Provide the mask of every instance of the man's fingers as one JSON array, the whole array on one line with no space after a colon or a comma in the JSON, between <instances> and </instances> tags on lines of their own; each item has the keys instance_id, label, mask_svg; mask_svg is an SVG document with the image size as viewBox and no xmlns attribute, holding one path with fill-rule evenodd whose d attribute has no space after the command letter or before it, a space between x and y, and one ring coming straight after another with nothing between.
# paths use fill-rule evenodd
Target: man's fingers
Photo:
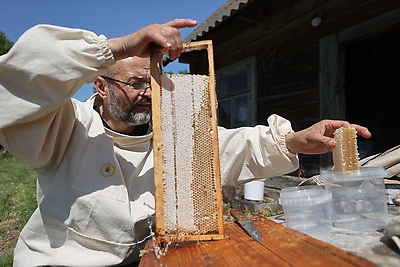
<instances>
[{"instance_id":1,"label":"man's fingers","mask_svg":"<svg viewBox=\"0 0 400 267\"><path fill-rule=\"evenodd\" d=\"M370 138L371 136L371 134L369 130L365 127L359 126L358 125L355 127L358 134L365 138Z\"/></svg>"},{"instance_id":2,"label":"man's fingers","mask_svg":"<svg viewBox=\"0 0 400 267\"><path fill-rule=\"evenodd\" d=\"M346 121L342 121L336 120L337 121L332 121L330 122L332 126L333 131L341 127L354 127L359 135L360 135L365 138L369 138L371 137L371 133L369 132L368 128L355 124L350 124L350 123Z\"/></svg>"},{"instance_id":3,"label":"man's fingers","mask_svg":"<svg viewBox=\"0 0 400 267\"><path fill-rule=\"evenodd\" d=\"M189 25L193 25L193 20L187 20L178 19L162 25L158 25L160 34L160 40L159 44L163 47L167 49L170 59L174 60L180 56L181 51L183 47L183 43L179 31L179 27L183 26L184 27L189 24Z\"/></svg>"},{"instance_id":4,"label":"man's fingers","mask_svg":"<svg viewBox=\"0 0 400 267\"><path fill-rule=\"evenodd\" d=\"M197 21L190 19L176 19L164 24L152 24L134 33L121 37L107 40L115 59L119 60L130 56L134 56L142 53L149 49L149 44L154 43L168 50L171 59L173 60L179 57L183 46L180 34L179 29L187 27L193 27L197 25Z\"/></svg>"},{"instance_id":5,"label":"man's fingers","mask_svg":"<svg viewBox=\"0 0 400 267\"><path fill-rule=\"evenodd\" d=\"M197 21L190 19L175 19L173 20L168 22L163 25L165 25L179 29L189 27L195 27L197 25Z\"/></svg>"},{"instance_id":6,"label":"man's fingers","mask_svg":"<svg viewBox=\"0 0 400 267\"><path fill-rule=\"evenodd\" d=\"M370 138L371 136L371 134L369 130L368 129L368 128L355 124L351 124L348 126L353 127L354 127L358 134L359 135L360 135L365 138Z\"/></svg>"},{"instance_id":7,"label":"man's fingers","mask_svg":"<svg viewBox=\"0 0 400 267\"><path fill-rule=\"evenodd\" d=\"M168 49L169 56L171 60L174 60L179 57L183 46L181 36L180 38L179 32L176 34L171 33L169 36L170 39L165 42L164 48ZM182 28L190 27L194 27L197 25L197 21L190 19L174 19L174 20L167 22L162 26L166 26L174 28L178 30Z\"/></svg>"},{"instance_id":8,"label":"man's fingers","mask_svg":"<svg viewBox=\"0 0 400 267\"><path fill-rule=\"evenodd\" d=\"M173 41L174 47L173 45L174 49L169 49L169 56L171 60L174 60L180 56L183 46L182 40L181 39L179 35L178 37L180 38L174 38L174 43Z\"/></svg>"}]
</instances>

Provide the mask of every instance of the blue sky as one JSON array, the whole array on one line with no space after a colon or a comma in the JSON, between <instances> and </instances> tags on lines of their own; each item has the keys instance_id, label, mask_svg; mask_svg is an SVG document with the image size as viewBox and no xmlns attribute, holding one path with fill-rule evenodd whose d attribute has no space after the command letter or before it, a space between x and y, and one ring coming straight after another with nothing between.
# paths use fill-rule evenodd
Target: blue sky
<instances>
[{"instance_id":1,"label":"blue sky","mask_svg":"<svg viewBox=\"0 0 400 267\"><path fill-rule=\"evenodd\" d=\"M23 32L35 25L44 23L67 27L80 28L93 31L98 34L103 34L110 38L125 35L135 31L147 25L154 23L164 23L176 18L191 18L197 20L199 24L207 18L225 2L225 0L149 0L145 1L133 0L115 0L111 1L100 0L96 1L84 0L70 0L66 1L46 0L0 0L0 31L4 32L9 40L15 42ZM82 87L75 96L77 99L84 101L93 93L93 85L89 84ZM164 70L177 72L186 68L186 66L176 63L172 63ZM183 38L189 35L194 29L182 29L181 34Z\"/></svg>"}]
</instances>

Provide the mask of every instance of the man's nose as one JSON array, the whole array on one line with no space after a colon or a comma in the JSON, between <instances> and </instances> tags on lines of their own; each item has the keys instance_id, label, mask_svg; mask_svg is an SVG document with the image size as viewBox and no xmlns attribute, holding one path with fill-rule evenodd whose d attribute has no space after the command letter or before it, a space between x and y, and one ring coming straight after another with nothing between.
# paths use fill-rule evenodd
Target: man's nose
<instances>
[{"instance_id":1,"label":"man's nose","mask_svg":"<svg viewBox=\"0 0 400 267\"><path fill-rule=\"evenodd\" d=\"M146 85L146 87L145 88L141 90L140 95L143 96L151 96L151 84L147 82Z\"/></svg>"}]
</instances>

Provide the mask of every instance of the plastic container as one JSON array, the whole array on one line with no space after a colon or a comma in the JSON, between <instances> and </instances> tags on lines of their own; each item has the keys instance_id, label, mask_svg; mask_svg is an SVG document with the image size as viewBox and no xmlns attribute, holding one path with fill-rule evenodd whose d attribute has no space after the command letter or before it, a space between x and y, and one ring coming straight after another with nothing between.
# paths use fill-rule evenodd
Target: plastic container
<instances>
[{"instance_id":1,"label":"plastic container","mask_svg":"<svg viewBox=\"0 0 400 267\"><path fill-rule=\"evenodd\" d=\"M264 191L265 179L261 179L259 180L255 180L244 184L244 198L248 200L261 201L264 199Z\"/></svg>"},{"instance_id":2,"label":"plastic container","mask_svg":"<svg viewBox=\"0 0 400 267\"><path fill-rule=\"evenodd\" d=\"M332 228L332 221L331 217L332 207L332 197L331 193L317 186L302 186L298 187L291 187L282 189L280 193L279 204L281 204L283 209L286 221L286 225L291 228L310 235L318 235L330 232Z\"/></svg>"},{"instance_id":3,"label":"plastic container","mask_svg":"<svg viewBox=\"0 0 400 267\"><path fill-rule=\"evenodd\" d=\"M334 226L341 228L353 230L380 230L386 228L389 220L388 213L387 201L384 182L383 178L387 175L385 170L380 167L364 167L357 171L346 172L328 171L321 172L320 176L324 183L326 189L332 193L333 199L333 210L332 217Z\"/></svg>"}]
</instances>

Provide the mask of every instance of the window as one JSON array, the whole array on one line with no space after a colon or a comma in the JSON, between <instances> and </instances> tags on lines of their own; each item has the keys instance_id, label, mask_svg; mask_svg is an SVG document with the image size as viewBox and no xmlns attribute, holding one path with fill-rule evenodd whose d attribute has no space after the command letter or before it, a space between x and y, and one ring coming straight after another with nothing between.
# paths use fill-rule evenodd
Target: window
<instances>
[{"instance_id":1,"label":"window","mask_svg":"<svg viewBox=\"0 0 400 267\"><path fill-rule=\"evenodd\" d=\"M218 125L228 128L232 128L244 126L250 126L255 124L255 113L256 109L255 102L256 84L255 79L256 75L255 66L255 57L251 57L216 71L217 85L218 109Z\"/></svg>"}]
</instances>

